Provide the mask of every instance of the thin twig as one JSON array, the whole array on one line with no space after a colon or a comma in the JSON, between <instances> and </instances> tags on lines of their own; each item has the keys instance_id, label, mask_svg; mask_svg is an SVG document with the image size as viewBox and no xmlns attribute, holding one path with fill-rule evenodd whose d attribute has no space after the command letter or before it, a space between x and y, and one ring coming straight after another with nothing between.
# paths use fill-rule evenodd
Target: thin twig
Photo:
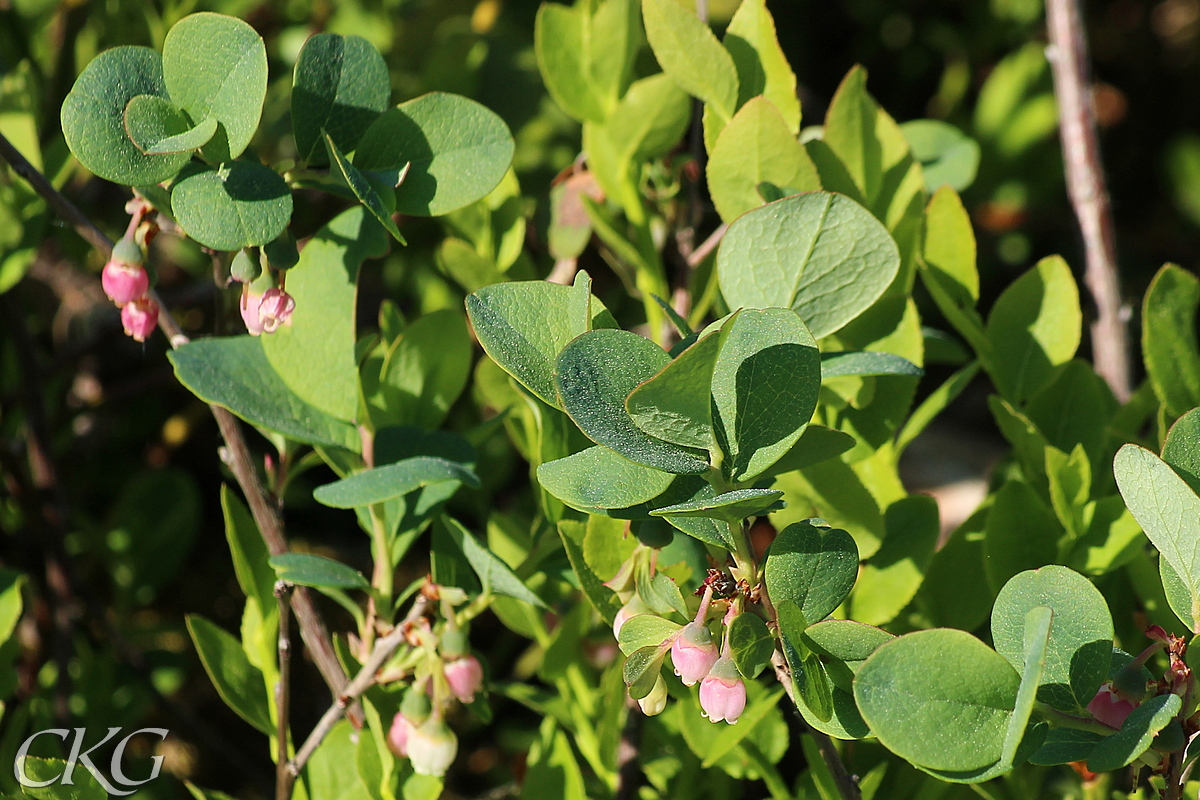
<instances>
[{"instance_id":1,"label":"thin twig","mask_svg":"<svg viewBox=\"0 0 1200 800\"><path fill-rule=\"evenodd\" d=\"M1127 401L1131 392L1129 341L1127 327L1121 313L1121 299L1113 219L1100 156L1093 101L1090 93L1087 46L1079 0L1046 0L1047 29L1051 45L1046 52L1052 68L1060 121L1060 132L1069 194L1083 237L1086 256L1085 281L1096 305L1097 316L1091 327L1094 366L1121 402Z\"/></svg>"},{"instance_id":2,"label":"thin twig","mask_svg":"<svg viewBox=\"0 0 1200 800\"><path fill-rule=\"evenodd\" d=\"M861 800L861 793L856 781L847 771L840 755L827 735L811 727L806 726L831 774L843 800ZM780 652L776 651L773 655L772 660L776 676L784 688L785 692L794 705L798 707L798 701L794 694L794 687L790 671Z\"/></svg>"},{"instance_id":3,"label":"thin twig","mask_svg":"<svg viewBox=\"0 0 1200 800\"><path fill-rule=\"evenodd\" d=\"M260 533L273 556L288 552L288 545L277 508L269 501L255 469L241 429L231 412L215 404L210 404L210 409L222 434L229 457L227 461L245 496ZM111 253L113 242L47 180L11 143L4 135L0 133L0 156L46 200L64 220L71 224L82 237L107 256ZM333 650L328 630L312 600L311 593L299 586L292 596L292 603L303 639L324 679L335 696L340 695L346 684L346 676ZM152 291L147 293L160 309L158 323L174 349L190 341L156 294ZM354 714L356 724L362 721Z\"/></svg>"},{"instance_id":4,"label":"thin twig","mask_svg":"<svg viewBox=\"0 0 1200 800\"><path fill-rule=\"evenodd\" d=\"M290 800L292 793L295 777L288 768L289 754L288 742L289 722L290 660L290 640L289 636L290 616L289 598L294 584L281 580L275 583L274 593L278 601L279 622L278 635L278 662L279 672L275 692L277 713L276 800Z\"/></svg>"},{"instance_id":5,"label":"thin twig","mask_svg":"<svg viewBox=\"0 0 1200 800\"><path fill-rule=\"evenodd\" d=\"M688 266L693 269L699 266L720 243L727 231L729 227L727 223L722 223L699 246L694 249L688 257Z\"/></svg>"},{"instance_id":6,"label":"thin twig","mask_svg":"<svg viewBox=\"0 0 1200 800\"><path fill-rule=\"evenodd\" d=\"M340 718L346 713L349 706L375 683L376 675L398 647L403 643L413 622L424 614L428 603L425 594L419 594L405 619L386 635L377 640L371 654L358 672L317 723L288 767L293 776L298 776L309 759Z\"/></svg>"}]
</instances>

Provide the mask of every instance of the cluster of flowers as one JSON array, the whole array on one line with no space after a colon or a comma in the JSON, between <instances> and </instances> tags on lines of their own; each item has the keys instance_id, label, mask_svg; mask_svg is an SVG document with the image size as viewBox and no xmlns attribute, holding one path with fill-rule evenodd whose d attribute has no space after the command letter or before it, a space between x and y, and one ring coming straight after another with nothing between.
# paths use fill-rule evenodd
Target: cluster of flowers
<instances>
[{"instance_id":1,"label":"cluster of flowers","mask_svg":"<svg viewBox=\"0 0 1200 800\"><path fill-rule=\"evenodd\" d=\"M481 663L470 651L466 633L457 627L453 611L443 596L443 607L446 623L439 637L434 636L426 620L422 619L411 629L410 642L421 656L415 670L415 679L406 691L399 711L394 717L388 733L388 743L394 754L402 758L408 758L417 774L441 777L457 756L457 737L444 720L447 709L455 701L465 704L473 703L483 684L484 675Z\"/></svg>"},{"instance_id":2,"label":"cluster of flowers","mask_svg":"<svg viewBox=\"0 0 1200 800\"><path fill-rule=\"evenodd\" d=\"M148 294L151 287L151 278L145 266L145 254L136 237L139 232L144 243L150 239L157 228L146 226L126 235L115 244L109 259L102 270L101 281L103 289L110 300L121 309L121 319L125 334L142 343L153 331L157 324L159 309L158 305Z\"/></svg>"},{"instance_id":3,"label":"cluster of flowers","mask_svg":"<svg viewBox=\"0 0 1200 800\"><path fill-rule=\"evenodd\" d=\"M730 644L727 635L720 649L709 627L709 614L714 608L714 587L733 583L724 572L712 570L698 593L703 597L694 619L661 644L665 647L669 643L674 672L687 687L700 683L699 699L703 715L712 722L736 723L746 705L746 688L739 671L730 654ZM628 620L639 615L655 613L638 591L638 572L644 570L654 571L655 563L651 548L640 545L614 578L606 584L616 592L623 605L616 616L613 626L614 635L619 638L621 629ZM650 717L665 710L668 693L666 684L660 673L648 695L637 700L642 712ZM730 598L721 623L724 630L741 610L742 597Z\"/></svg>"}]
</instances>

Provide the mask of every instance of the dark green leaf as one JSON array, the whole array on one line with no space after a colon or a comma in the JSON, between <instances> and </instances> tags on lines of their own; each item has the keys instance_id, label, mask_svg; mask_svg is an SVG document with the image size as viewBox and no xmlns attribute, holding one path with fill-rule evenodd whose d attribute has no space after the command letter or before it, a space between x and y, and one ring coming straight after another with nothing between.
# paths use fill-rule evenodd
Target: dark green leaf
<instances>
[{"instance_id":1,"label":"dark green leaf","mask_svg":"<svg viewBox=\"0 0 1200 800\"><path fill-rule=\"evenodd\" d=\"M293 584L318 588L331 588L370 589L370 584L360 572L340 562L314 554L298 553L286 553L269 558L270 566L277 571L279 579Z\"/></svg>"},{"instance_id":2,"label":"dark green leaf","mask_svg":"<svg viewBox=\"0 0 1200 800\"><path fill-rule=\"evenodd\" d=\"M830 352L821 354L821 370L822 380L847 376L857 376L902 375L916 377L923 376L924 370L906 359L892 353L880 352L854 351L856 352Z\"/></svg>"},{"instance_id":3,"label":"dark green leaf","mask_svg":"<svg viewBox=\"0 0 1200 800\"><path fill-rule=\"evenodd\" d=\"M448 481L455 481L476 488L480 481L473 471L460 463L436 457L418 456L360 472L330 484L317 487L313 492L314 499L325 505L337 508L351 508L381 503L406 494L428 485Z\"/></svg>"},{"instance_id":4,"label":"dark green leaf","mask_svg":"<svg viewBox=\"0 0 1200 800\"><path fill-rule=\"evenodd\" d=\"M770 665L771 657L775 649L775 640L765 623L760 617L750 613L743 613L735 617L728 626L726 633L730 649L730 654L742 675L749 680L755 678Z\"/></svg>"},{"instance_id":5,"label":"dark green leaf","mask_svg":"<svg viewBox=\"0 0 1200 800\"><path fill-rule=\"evenodd\" d=\"M584 593L606 624L611 625L620 606L615 594L602 583L603 579L592 570L584 556L583 543L585 533L583 524L575 521L563 520L558 523L558 531L571 565L575 572Z\"/></svg>"},{"instance_id":6,"label":"dark green leaf","mask_svg":"<svg viewBox=\"0 0 1200 800\"><path fill-rule=\"evenodd\" d=\"M482 347L495 362L541 400L554 407L560 407L554 380L555 361L566 344L590 329L590 279L582 271L570 287L543 281L528 281L497 284L481 288L465 298L467 313Z\"/></svg>"},{"instance_id":7,"label":"dark green leaf","mask_svg":"<svg viewBox=\"0 0 1200 800\"><path fill-rule=\"evenodd\" d=\"M810 424L795 445L764 473L765 476L780 475L807 467L836 457L854 447L855 442L852 436L843 432L820 425Z\"/></svg>"},{"instance_id":8,"label":"dark green leaf","mask_svg":"<svg viewBox=\"0 0 1200 800\"><path fill-rule=\"evenodd\" d=\"M284 231L292 215L292 194L284 180L269 167L255 162L233 160L215 169L207 166L193 166L184 171L172 191L172 212L187 234L203 245L216 250L235 250L269 243Z\"/></svg>"},{"instance_id":9,"label":"dark green leaf","mask_svg":"<svg viewBox=\"0 0 1200 800\"><path fill-rule=\"evenodd\" d=\"M545 603L527 587L508 565L485 547L463 526L454 519L444 516L438 519L438 526L444 530L459 548L479 579L484 591L508 596L531 604L539 608L546 608Z\"/></svg>"},{"instance_id":10,"label":"dark green leaf","mask_svg":"<svg viewBox=\"0 0 1200 800\"><path fill-rule=\"evenodd\" d=\"M1023 666L1021 681L1017 694L1012 715L1009 721L1000 762L1005 767L1013 765L1043 681L1043 670L1047 659L1048 641L1051 634L1051 623L1056 613L1047 606L1036 606L1027 612L1024 623Z\"/></svg>"},{"instance_id":11,"label":"dark green leaf","mask_svg":"<svg viewBox=\"0 0 1200 800\"><path fill-rule=\"evenodd\" d=\"M409 164L407 176L396 191L395 210L405 215L440 216L483 198L500 183L511 163L514 146L512 137L504 121L492 111L473 100L454 94L432 92L401 104L378 117L363 134L355 152L354 166L366 173L402 170Z\"/></svg>"},{"instance_id":12,"label":"dark green leaf","mask_svg":"<svg viewBox=\"0 0 1200 800\"><path fill-rule=\"evenodd\" d=\"M1048 607L1054 612L1054 623L1050 633L1038 697L1061 710L1077 713L1085 709L1108 674L1112 648L1113 622L1104 598L1090 581L1066 567L1051 565L1035 571L1022 572L1011 579L997 596L993 611L991 628L996 650L1018 670L1025 669L1027 629L1027 614L1036 607Z\"/></svg>"},{"instance_id":13,"label":"dark green leaf","mask_svg":"<svg viewBox=\"0 0 1200 800\"><path fill-rule=\"evenodd\" d=\"M329 155L329 160L336 168L342 179L360 202L371 214L400 244L407 244L392 217L395 207L395 187L370 178L359 170L345 158L329 134L325 134L324 139Z\"/></svg>"},{"instance_id":14,"label":"dark green leaf","mask_svg":"<svg viewBox=\"0 0 1200 800\"><path fill-rule=\"evenodd\" d=\"M708 465L698 452L651 437L635 426L625 409L625 398L641 383L652 377L668 363L669 358L663 350L648 340L628 331L602 329L583 334L566 346L559 355L556 364L555 381L565 411L590 439L608 447L630 460L668 472L698 474L707 471Z\"/></svg>"},{"instance_id":15,"label":"dark green leaf","mask_svg":"<svg viewBox=\"0 0 1200 800\"><path fill-rule=\"evenodd\" d=\"M219 14L204 12L189 15L173 25L165 37L162 58L165 85L171 100L197 122L213 117L219 125L217 134L205 149L205 155L219 163L235 158L245 150L258 127L267 86L268 69L266 49L263 40L248 23L236 18Z\"/></svg>"},{"instance_id":16,"label":"dark green leaf","mask_svg":"<svg viewBox=\"0 0 1200 800\"><path fill-rule=\"evenodd\" d=\"M625 402L626 409L635 425L649 435L679 445L713 451L716 445L712 424L710 391L713 373L730 322L700 338L667 363L659 373L635 388Z\"/></svg>"},{"instance_id":17,"label":"dark green leaf","mask_svg":"<svg viewBox=\"0 0 1200 800\"><path fill-rule=\"evenodd\" d=\"M794 523L780 531L767 554L764 571L769 596L776 605L786 599L794 602L806 620L823 621L849 594L858 574L858 552L853 540L847 532L839 529L818 527L806 521Z\"/></svg>"},{"instance_id":18,"label":"dark green leaf","mask_svg":"<svg viewBox=\"0 0 1200 800\"><path fill-rule=\"evenodd\" d=\"M717 360L712 379L713 424L718 443L725 454L723 469L736 481L748 481L768 470L796 444L812 416L819 394L819 352L811 335L797 315L781 307L761 310L745 310L732 320Z\"/></svg>"},{"instance_id":19,"label":"dark green leaf","mask_svg":"<svg viewBox=\"0 0 1200 800\"><path fill-rule=\"evenodd\" d=\"M274 734L269 711L266 689L262 673L251 664L238 641L213 623L198 615L187 615L186 620L188 629L203 665L223 701L240 716L264 734Z\"/></svg>"},{"instance_id":20,"label":"dark green leaf","mask_svg":"<svg viewBox=\"0 0 1200 800\"><path fill-rule=\"evenodd\" d=\"M285 385L263 352L261 340L250 335L196 340L170 352L168 356L181 383L203 400L223 406L245 420L301 442L340 447L355 451L361 447L361 440L354 427L319 410L301 399Z\"/></svg>"},{"instance_id":21,"label":"dark green leaf","mask_svg":"<svg viewBox=\"0 0 1200 800\"><path fill-rule=\"evenodd\" d=\"M1043 766L1050 766L1078 761L1085 761L1093 751L1097 744L1105 738L1102 734L1062 727L1050 729L1042 746L1030 757L1030 763Z\"/></svg>"},{"instance_id":22,"label":"dark green leaf","mask_svg":"<svg viewBox=\"0 0 1200 800\"><path fill-rule=\"evenodd\" d=\"M1142 311L1142 345L1148 376L1160 401L1165 405L1169 416L1175 418L1200 404L1200 349L1197 344L1196 329L1196 313L1200 305L1200 279L1175 264L1167 264L1159 270L1146 293Z\"/></svg>"},{"instance_id":23,"label":"dark green leaf","mask_svg":"<svg viewBox=\"0 0 1200 800\"><path fill-rule=\"evenodd\" d=\"M274 590L276 576L268 563L269 552L249 511L238 497L228 486L223 484L221 488L221 504L224 518L226 538L230 548L235 574L244 594L257 602L260 610L266 612L275 603Z\"/></svg>"},{"instance_id":24,"label":"dark green leaf","mask_svg":"<svg viewBox=\"0 0 1200 800\"><path fill-rule=\"evenodd\" d=\"M192 127L185 115L167 99L156 95L140 95L130 100L125 110L125 125L128 136L142 152L152 155L182 153L197 149L209 141L216 132L217 122L211 116Z\"/></svg>"},{"instance_id":25,"label":"dark green leaf","mask_svg":"<svg viewBox=\"0 0 1200 800\"><path fill-rule=\"evenodd\" d=\"M896 637L883 629L850 620L828 619L806 627L803 633L803 642L816 652L837 660L847 662L860 662L869 657L877 648Z\"/></svg>"},{"instance_id":26,"label":"dark green leaf","mask_svg":"<svg viewBox=\"0 0 1200 800\"><path fill-rule=\"evenodd\" d=\"M87 65L76 80L61 109L61 124L66 143L83 166L101 178L126 185L151 185L170 179L186 164L190 157L187 153L148 155L142 152L129 137L124 122L127 105L136 97L147 94L169 100L163 76L162 59L157 52L145 47L122 46L103 51Z\"/></svg>"},{"instance_id":27,"label":"dark green leaf","mask_svg":"<svg viewBox=\"0 0 1200 800\"><path fill-rule=\"evenodd\" d=\"M990 583L995 587L1002 587L1016 574L1052 563L1057 559L1058 543L1063 531L1055 516L1027 483L1014 479L1005 483L997 494L986 524L986 537L984 542L985 566Z\"/></svg>"},{"instance_id":28,"label":"dark green leaf","mask_svg":"<svg viewBox=\"0 0 1200 800\"><path fill-rule=\"evenodd\" d=\"M1149 748L1156 734L1161 730L1181 711L1182 699L1176 694L1166 694L1149 698L1131 712L1118 732L1102 740L1092 751L1087 760L1088 769L1097 772L1106 772L1118 770L1130 764Z\"/></svg>"},{"instance_id":29,"label":"dark green leaf","mask_svg":"<svg viewBox=\"0 0 1200 800\"><path fill-rule=\"evenodd\" d=\"M291 97L292 126L300 159L316 166L326 163L327 152L322 140L322 129L330 136L340 151L349 152L355 149L368 126L387 109L391 86L386 63L374 46L361 37L322 33L310 37L302 48L295 64Z\"/></svg>"},{"instance_id":30,"label":"dark green leaf","mask_svg":"<svg viewBox=\"0 0 1200 800\"><path fill-rule=\"evenodd\" d=\"M781 507L780 501L783 491L762 489L740 489L717 495L711 498L699 499L660 508L650 512L651 516L664 517L698 517L721 520L730 523L739 523L745 518L762 515L768 511Z\"/></svg>"},{"instance_id":31,"label":"dark green leaf","mask_svg":"<svg viewBox=\"0 0 1200 800\"><path fill-rule=\"evenodd\" d=\"M1200 409L1193 409L1178 419L1169 430L1162 451L1162 457L1193 490L1200 495Z\"/></svg>"},{"instance_id":32,"label":"dark green leaf","mask_svg":"<svg viewBox=\"0 0 1200 800\"><path fill-rule=\"evenodd\" d=\"M565 458L543 464L537 468L537 480L544 489L573 508L586 511L591 508L618 509L630 507L649 501L666 491L674 479L674 475L630 461L606 447L595 446Z\"/></svg>"}]
</instances>

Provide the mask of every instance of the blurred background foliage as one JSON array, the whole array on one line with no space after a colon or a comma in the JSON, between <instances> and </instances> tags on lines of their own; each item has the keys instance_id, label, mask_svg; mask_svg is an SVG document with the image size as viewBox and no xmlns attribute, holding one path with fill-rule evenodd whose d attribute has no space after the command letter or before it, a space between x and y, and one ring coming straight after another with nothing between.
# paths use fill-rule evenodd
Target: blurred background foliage
<instances>
[{"instance_id":1,"label":"blurred background foliage","mask_svg":"<svg viewBox=\"0 0 1200 800\"><path fill-rule=\"evenodd\" d=\"M11 763L18 730L47 727L66 712L82 726L161 724L174 732L164 768L169 773L232 792L265 792L266 743L225 709L200 669L183 630L182 614L197 610L234 630L241 600L224 540L217 488L226 478L213 454L218 438L208 411L173 380L161 337L141 346L122 336L116 311L99 290L102 257L51 216L20 179L0 168L0 500L0 564L31 575L35 610L19 630L23 654L0 693L31 701L0 723L0 763ZM306 37L321 30L364 36L382 50L389 64L396 103L435 89L464 93L500 113L517 138L514 173L492 197L488 212L456 213L445 220L407 219L401 225L409 244L363 274L360 321L398 312L410 318L462 303L464 277L440 249L448 232L473 242L494 235L497 262L510 261L509 278L544 277L552 267L547 238L551 182L580 154L580 128L549 99L538 72L532 43L537 0L136 0L0 0L0 128L114 239L125 227L123 190L85 174L69 156L59 129L58 109L80 68L105 48L131 43L159 48L170 25L190 12L210 10L245 18L266 38L273 78L254 148L266 162L287 161L294 150L287 113L291 68ZM1058 251L1080 271L1081 248L1065 193L1040 0L780 0L768 4L799 82L805 125L819 122L840 80L855 62L868 67L870 92L899 121L931 117L952 123L980 144L979 176L962 195L977 227L983 306L1039 257ZM1200 251L1200 0L1099 0L1086 3L1103 152L1113 198L1125 296L1137 298L1164 260L1194 267ZM231 330L235 299L214 287L212 261L193 243L162 236L153 254L164 295L190 335ZM367 563L367 543L347 517L313 504L309 491L319 477L294 478L287 499L288 532L302 548L334 547L345 561ZM501 736L474 746L466 735L468 782L457 793L503 783L536 733L537 719L513 705L500 714ZM521 461L501 436L484 443L485 487L460 499L459 517L480 523L493 505L522 516L531 499L505 490L527 486ZM610 310L638 313L611 271L592 249L580 259ZM301 192L292 228L299 238L311 233L337 210L336 199ZM30 432L41 425L58 468L56 488L26 466ZM296 724L308 726L327 702L314 673L304 675L314 691L296 693ZM520 673L521 642L496 630L492 659ZM955 413L983 428L991 425L981 398L967 394ZM731 17L738 0L710 0L707 14L718 29ZM479 420L469 398L452 409L452 426L465 429ZM54 613L79 622L71 642L54 641ZM183 797L179 784L160 780L143 789L141 796ZM73 573L65 594L54 589L56 563ZM657 72L647 48L639 73ZM27 415L40 405L44 425ZM718 222L710 211L700 233Z\"/></svg>"}]
</instances>

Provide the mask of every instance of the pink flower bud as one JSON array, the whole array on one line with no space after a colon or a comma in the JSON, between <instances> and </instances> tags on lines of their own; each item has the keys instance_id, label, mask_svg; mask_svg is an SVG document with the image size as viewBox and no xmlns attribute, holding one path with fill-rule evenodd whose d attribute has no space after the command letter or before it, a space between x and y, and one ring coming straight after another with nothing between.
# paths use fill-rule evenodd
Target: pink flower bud
<instances>
[{"instance_id":1,"label":"pink flower bud","mask_svg":"<svg viewBox=\"0 0 1200 800\"><path fill-rule=\"evenodd\" d=\"M713 722L725 721L733 725L746 707L746 689L734 663L727 655L717 661L701 684L699 695L700 702L704 715Z\"/></svg>"},{"instance_id":2,"label":"pink flower bud","mask_svg":"<svg viewBox=\"0 0 1200 800\"><path fill-rule=\"evenodd\" d=\"M692 686L707 675L719 656L718 648L707 628L701 623L694 621L683 628L677 635L671 649L671 654L675 672L686 686Z\"/></svg>"},{"instance_id":3,"label":"pink flower bud","mask_svg":"<svg viewBox=\"0 0 1200 800\"><path fill-rule=\"evenodd\" d=\"M654 685L649 694L637 701L644 715L649 716L655 716L662 713L666 709L668 695L666 684L661 675L659 674Z\"/></svg>"},{"instance_id":4,"label":"pink flower bud","mask_svg":"<svg viewBox=\"0 0 1200 800\"><path fill-rule=\"evenodd\" d=\"M257 336L263 332L263 326L259 314L259 305L263 295L246 291L242 294L239 306L241 316L249 334Z\"/></svg>"},{"instance_id":5,"label":"pink flower bud","mask_svg":"<svg viewBox=\"0 0 1200 800\"><path fill-rule=\"evenodd\" d=\"M149 276L142 264L130 264L113 258L106 263L102 271L101 280L104 292L116 305L123 306L143 296L149 288Z\"/></svg>"},{"instance_id":6,"label":"pink flower bud","mask_svg":"<svg viewBox=\"0 0 1200 800\"><path fill-rule=\"evenodd\" d=\"M639 595L634 594L631 599L627 602L622 607L617 613L613 623L613 629L614 637L619 638L620 631L625 622L632 617L643 614L652 613L652 609L643 601Z\"/></svg>"},{"instance_id":7,"label":"pink flower bud","mask_svg":"<svg viewBox=\"0 0 1200 800\"><path fill-rule=\"evenodd\" d=\"M393 753L399 757L407 757L407 742L415 727L411 721L399 711L394 718L388 734L388 744Z\"/></svg>"},{"instance_id":8,"label":"pink flower bud","mask_svg":"<svg viewBox=\"0 0 1200 800\"><path fill-rule=\"evenodd\" d=\"M274 288L267 290L263 295L258 308L258 314L262 332L267 333L273 333L281 325L288 323L295 307L295 300L282 289Z\"/></svg>"},{"instance_id":9,"label":"pink flower bud","mask_svg":"<svg viewBox=\"0 0 1200 800\"><path fill-rule=\"evenodd\" d=\"M141 297L125 305L121 311L121 319L125 333L137 341L142 342L151 334L157 325L159 309L154 301L146 297Z\"/></svg>"},{"instance_id":10,"label":"pink flower bud","mask_svg":"<svg viewBox=\"0 0 1200 800\"><path fill-rule=\"evenodd\" d=\"M453 694L464 704L468 704L474 701L476 693L483 684L483 671L480 662L472 655L468 654L447 663L444 668L444 674Z\"/></svg>"},{"instance_id":11,"label":"pink flower bud","mask_svg":"<svg viewBox=\"0 0 1200 800\"><path fill-rule=\"evenodd\" d=\"M438 716L431 716L425 723L410 732L406 742L408 755L417 774L439 777L445 773L457 755L457 739L455 735Z\"/></svg>"},{"instance_id":12,"label":"pink flower bud","mask_svg":"<svg viewBox=\"0 0 1200 800\"><path fill-rule=\"evenodd\" d=\"M1093 698L1087 705L1087 709L1097 721L1116 729L1120 729L1126 718L1134 710L1135 706L1132 702L1120 698L1113 690L1111 682L1107 682L1102 685Z\"/></svg>"}]
</instances>

